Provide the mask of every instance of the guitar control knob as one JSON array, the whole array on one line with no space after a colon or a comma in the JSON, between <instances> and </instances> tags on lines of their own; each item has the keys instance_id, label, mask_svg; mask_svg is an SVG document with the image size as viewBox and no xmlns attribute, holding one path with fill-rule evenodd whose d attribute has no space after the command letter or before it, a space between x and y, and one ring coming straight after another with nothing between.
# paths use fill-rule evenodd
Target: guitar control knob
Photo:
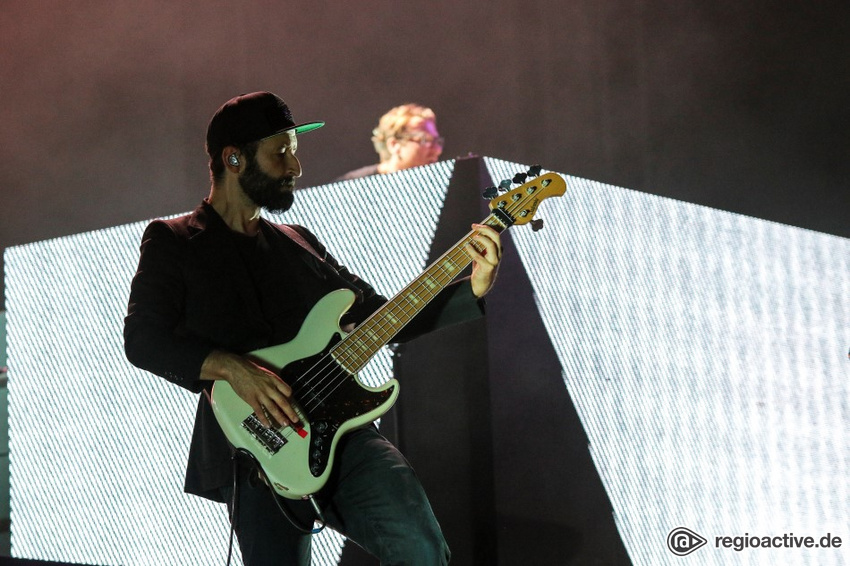
<instances>
[{"instance_id":1,"label":"guitar control knob","mask_svg":"<svg viewBox=\"0 0 850 566\"><path fill-rule=\"evenodd\" d=\"M316 431L320 434L324 433L327 430L328 426L326 422L324 421L319 421L313 424Z\"/></svg>"},{"instance_id":2,"label":"guitar control knob","mask_svg":"<svg viewBox=\"0 0 850 566\"><path fill-rule=\"evenodd\" d=\"M314 460L319 460L321 457L321 451L317 450L314 450L311 455Z\"/></svg>"}]
</instances>

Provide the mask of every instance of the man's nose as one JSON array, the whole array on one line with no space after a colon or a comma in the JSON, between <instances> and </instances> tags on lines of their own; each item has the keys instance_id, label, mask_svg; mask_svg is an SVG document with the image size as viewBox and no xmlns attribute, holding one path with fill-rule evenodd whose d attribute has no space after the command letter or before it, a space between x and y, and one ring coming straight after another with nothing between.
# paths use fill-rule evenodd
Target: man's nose
<instances>
[{"instance_id":1,"label":"man's nose","mask_svg":"<svg viewBox=\"0 0 850 566\"><path fill-rule=\"evenodd\" d=\"M299 159L293 154L288 162L288 169L287 174L292 177L297 178L301 177L302 173L302 168Z\"/></svg>"}]
</instances>

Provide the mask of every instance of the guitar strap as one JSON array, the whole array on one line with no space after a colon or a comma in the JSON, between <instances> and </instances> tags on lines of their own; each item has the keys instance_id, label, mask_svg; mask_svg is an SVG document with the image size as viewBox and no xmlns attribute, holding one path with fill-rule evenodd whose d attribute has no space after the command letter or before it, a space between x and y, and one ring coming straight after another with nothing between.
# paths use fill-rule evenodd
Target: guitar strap
<instances>
[{"instance_id":1,"label":"guitar strap","mask_svg":"<svg viewBox=\"0 0 850 566\"><path fill-rule=\"evenodd\" d=\"M322 262L324 262L324 260L297 230L288 225L282 224L280 226L285 234L293 241L312 255Z\"/></svg>"},{"instance_id":2,"label":"guitar strap","mask_svg":"<svg viewBox=\"0 0 850 566\"><path fill-rule=\"evenodd\" d=\"M351 290L356 293L358 297L362 299L363 290L340 275L336 268L334 268L323 258L318 253L308 241L303 236L298 230L289 225L281 224L279 226L287 237L307 251L318 260L317 273L325 278L330 274L343 284L342 286Z\"/></svg>"}]
</instances>

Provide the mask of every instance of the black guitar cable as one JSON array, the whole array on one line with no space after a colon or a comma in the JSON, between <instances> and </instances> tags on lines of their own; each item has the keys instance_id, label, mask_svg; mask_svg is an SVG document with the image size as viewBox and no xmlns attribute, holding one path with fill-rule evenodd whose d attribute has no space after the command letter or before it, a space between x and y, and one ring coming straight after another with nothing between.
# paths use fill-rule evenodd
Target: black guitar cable
<instances>
[{"instance_id":1,"label":"black guitar cable","mask_svg":"<svg viewBox=\"0 0 850 566\"><path fill-rule=\"evenodd\" d=\"M236 508L238 500L237 494L238 490L238 451L235 451L231 457L233 464L233 484L231 498L230 517L229 517L231 526L229 540L228 552L226 566L230 566L232 555L233 543L235 528L235 518L237 517Z\"/></svg>"},{"instance_id":2,"label":"black guitar cable","mask_svg":"<svg viewBox=\"0 0 850 566\"><path fill-rule=\"evenodd\" d=\"M226 565L229 566L232 558L233 543L235 531L235 521L237 517L237 508L239 484L238 479L238 458L240 454L246 456L248 460L254 467L252 471L257 471L268 486L272 486L267 475L248 450L240 448L235 450L232 457L233 467L233 484L230 513L230 522L231 526L227 559ZM269 487L269 492L277 507L286 519L301 533L314 535L323 531L326 526L326 521L318 504L312 495L307 496L321 526L313 528L305 527L281 504L280 499L273 489Z\"/></svg>"},{"instance_id":3,"label":"black guitar cable","mask_svg":"<svg viewBox=\"0 0 850 566\"><path fill-rule=\"evenodd\" d=\"M273 489L269 487L269 492L277 507L283 515L293 526L297 530L302 533L314 535L319 533L324 530L326 523L324 516L315 499L311 494L306 497L310 501L320 526L313 528L302 525L289 511L281 502L279 497ZM252 458L252 460L267 486L271 486L271 483L262 467L257 464ZM244 452L249 453L243 449L239 449Z\"/></svg>"}]
</instances>

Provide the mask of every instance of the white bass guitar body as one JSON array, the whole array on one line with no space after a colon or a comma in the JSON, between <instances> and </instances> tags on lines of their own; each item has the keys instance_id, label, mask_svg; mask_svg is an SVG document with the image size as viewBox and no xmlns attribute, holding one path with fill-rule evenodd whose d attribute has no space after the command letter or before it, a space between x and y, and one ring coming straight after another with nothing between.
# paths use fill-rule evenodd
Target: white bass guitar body
<instances>
[{"instance_id":1,"label":"white bass guitar body","mask_svg":"<svg viewBox=\"0 0 850 566\"><path fill-rule=\"evenodd\" d=\"M239 397L227 382L216 382L213 389L212 405L216 418L233 447L247 449L259 463L276 492L287 498L299 499L316 492L325 484L332 468L335 450L341 435L353 429L370 423L386 413L392 406L398 395L398 382L392 378L377 389L365 386L328 354L328 349L347 335L339 328L339 320L354 301L354 294L350 290L341 289L330 293L321 299L309 313L296 337L287 343L254 351L247 355L252 361L282 376L293 388L294 396L299 400L295 407L300 419L299 427L264 427L257 418L251 406Z\"/></svg>"}]
</instances>

